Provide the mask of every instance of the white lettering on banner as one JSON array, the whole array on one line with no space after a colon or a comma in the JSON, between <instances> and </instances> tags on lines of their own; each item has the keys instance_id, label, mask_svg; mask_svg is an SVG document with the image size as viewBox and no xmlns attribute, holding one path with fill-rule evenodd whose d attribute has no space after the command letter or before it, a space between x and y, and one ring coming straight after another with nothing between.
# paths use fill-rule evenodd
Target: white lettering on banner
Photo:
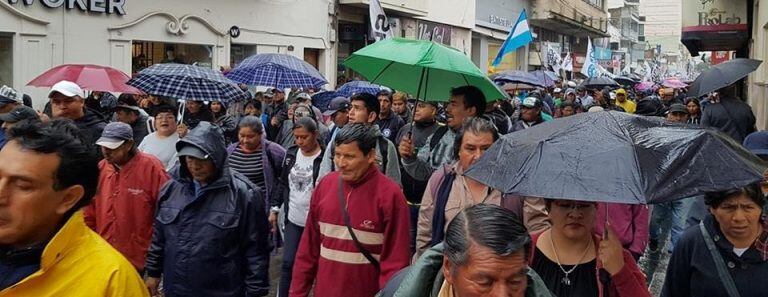
<instances>
[{"instance_id":1,"label":"white lettering on banner","mask_svg":"<svg viewBox=\"0 0 768 297\"><path fill-rule=\"evenodd\" d=\"M122 15L126 14L124 6L125 6L125 0L40 0L43 6L50 8L58 8L63 7L68 10L72 10L76 9L85 12L101 13ZM34 5L35 0L22 0L22 3L26 6ZM19 3L19 0L7 0L9 4L14 5Z\"/></svg>"}]
</instances>

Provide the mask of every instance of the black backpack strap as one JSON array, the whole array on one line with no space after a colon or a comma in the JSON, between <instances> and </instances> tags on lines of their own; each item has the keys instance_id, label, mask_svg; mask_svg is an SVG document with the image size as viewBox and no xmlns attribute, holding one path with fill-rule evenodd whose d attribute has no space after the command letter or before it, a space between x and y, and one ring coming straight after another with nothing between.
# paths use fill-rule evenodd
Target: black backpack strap
<instances>
[{"instance_id":1,"label":"black backpack strap","mask_svg":"<svg viewBox=\"0 0 768 297\"><path fill-rule=\"evenodd\" d=\"M366 249L362 245L357 238L356 235L351 226L344 195L343 181L339 175L338 198L339 202L344 221L350 235L357 248L370 263L374 266L377 271L380 271L380 264L378 260L374 258L370 252Z\"/></svg>"},{"instance_id":2,"label":"black backpack strap","mask_svg":"<svg viewBox=\"0 0 768 297\"><path fill-rule=\"evenodd\" d=\"M448 131L449 127L447 126L440 126L433 134L429 144L430 150L430 152L434 150L435 148L439 143L442 138Z\"/></svg>"},{"instance_id":3,"label":"black backpack strap","mask_svg":"<svg viewBox=\"0 0 768 297\"><path fill-rule=\"evenodd\" d=\"M386 138L384 136L380 136L378 140L378 144L380 153L382 157L382 166L381 171L386 174L386 170L388 163L388 142Z\"/></svg>"}]
</instances>

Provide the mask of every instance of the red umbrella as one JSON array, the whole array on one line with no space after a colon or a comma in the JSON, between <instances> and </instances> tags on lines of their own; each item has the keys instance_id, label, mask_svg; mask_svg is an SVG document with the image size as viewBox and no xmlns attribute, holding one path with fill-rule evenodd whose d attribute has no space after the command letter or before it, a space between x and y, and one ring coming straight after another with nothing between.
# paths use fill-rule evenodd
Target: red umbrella
<instances>
[{"instance_id":1,"label":"red umbrella","mask_svg":"<svg viewBox=\"0 0 768 297\"><path fill-rule=\"evenodd\" d=\"M40 87L51 87L55 84L63 80L71 81L79 85L83 89L93 91L97 91L114 92L136 94L143 94L140 90L126 84L130 77L126 74L116 69L104 66L85 64L65 64L53 68L49 70L32 80L26 85Z\"/></svg>"}]
</instances>

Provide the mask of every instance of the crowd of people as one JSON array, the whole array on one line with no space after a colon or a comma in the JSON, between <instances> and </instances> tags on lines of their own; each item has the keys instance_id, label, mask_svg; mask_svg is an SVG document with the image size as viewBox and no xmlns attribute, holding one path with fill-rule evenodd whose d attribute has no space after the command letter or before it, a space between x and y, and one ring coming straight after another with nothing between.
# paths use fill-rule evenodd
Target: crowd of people
<instances>
[{"instance_id":1,"label":"crowd of people","mask_svg":"<svg viewBox=\"0 0 768 297\"><path fill-rule=\"evenodd\" d=\"M768 132L756 132L754 114L732 85L702 98L688 97L684 88L640 92L628 86L592 88L565 80L549 88L509 91L512 99L488 98L475 86L458 86L446 91L447 102L413 100L408 94L384 88L378 93L333 98L328 106L314 106L312 90L266 89L244 102L205 102L188 99L85 91L75 83L64 81L52 86L42 113L26 105L18 92L4 85L0 91L0 296L267 296L272 285L278 296L651 296L647 281L657 272L639 267L639 259L660 253L671 253L661 296L764 296L768 284L760 280L768 275L768 230L764 224L765 183L651 206L586 202L509 195L463 175L500 137L583 112L619 112L664 118L672 125L697 125L722 131L760 157L768 159ZM280 281L270 283L269 266L273 257L280 257Z\"/></svg>"}]
</instances>

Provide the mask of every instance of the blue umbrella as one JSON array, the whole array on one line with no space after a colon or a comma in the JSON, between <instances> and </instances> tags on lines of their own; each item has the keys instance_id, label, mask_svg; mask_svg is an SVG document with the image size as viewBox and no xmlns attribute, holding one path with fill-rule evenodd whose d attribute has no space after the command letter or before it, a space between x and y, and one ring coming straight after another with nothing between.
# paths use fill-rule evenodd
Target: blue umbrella
<instances>
[{"instance_id":1,"label":"blue umbrella","mask_svg":"<svg viewBox=\"0 0 768 297\"><path fill-rule=\"evenodd\" d=\"M545 82L540 79L534 75L530 73L523 71L516 70L512 71L508 71L502 72L498 74L493 77L493 81L499 83L510 83L523 84L545 88L546 86Z\"/></svg>"},{"instance_id":2,"label":"blue umbrella","mask_svg":"<svg viewBox=\"0 0 768 297\"><path fill-rule=\"evenodd\" d=\"M129 80L127 84L137 88L151 95L169 97L179 99L197 101L217 101L226 102L246 100L249 95L217 70L190 65L172 64L156 64L139 72L137 76Z\"/></svg>"},{"instance_id":3,"label":"blue umbrella","mask_svg":"<svg viewBox=\"0 0 768 297\"><path fill-rule=\"evenodd\" d=\"M249 85L273 87L281 89L292 88L319 88L328 83L319 71L305 61L290 55L282 54L270 54L258 54L247 58L233 69L226 76L236 82Z\"/></svg>"},{"instance_id":4,"label":"blue umbrella","mask_svg":"<svg viewBox=\"0 0 768 297\"><path fill-rule=\"evenodd\" d=\"M536 71L529 72L537 78L543 82L544 82L547 87L550 87L555 85L555 81L559 80L557 74L551 71L540 70L536 70Z\"/></svg>"},{"instance_id":5,"label":"blue umbrella","mask_svg":"<svg viewBox=\"0 0 768 297\"><path fill-rule=\"evenodd\" d=\"M350 97L355 94L360 93L367 93L375 95L382 90L382 86L365 81L352 81L347 83L340 87L337 91L339 95L346 97Z\"/></svg>"},{"instance_id":6,"label":"blue umbrella","mask_svg":"<svg viewBox=\"0 0 768 297\"><path fill-rule=\"evenodd\" d=\"M324 112L328 109L331 99L341 96L337 91L322 91L324 92L319 92L312 95L312 104L323 112Z\"/></svg>"}]
</instances>

